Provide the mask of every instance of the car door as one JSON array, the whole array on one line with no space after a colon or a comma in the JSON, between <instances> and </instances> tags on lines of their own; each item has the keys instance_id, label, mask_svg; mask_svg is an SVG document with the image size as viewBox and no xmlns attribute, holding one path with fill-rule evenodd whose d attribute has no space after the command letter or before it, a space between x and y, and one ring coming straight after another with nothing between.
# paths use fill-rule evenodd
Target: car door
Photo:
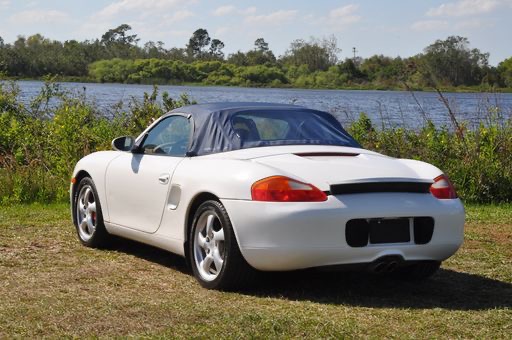
<instances>
[{"instance_id":1,"label":"car door","mask_svg":"<svg viewBox=\"0 0 512 340\"><path fill-rule=\"evenodd\" d=\"M172 115L161 120L150 129L140 140L135 152L125 152L110 163L106 173L106 184L107 202L110 218L109 222L130 228L152 233L159 228L163 212L167 203L168 193L173 173L177 166L185 157L191 133L191 123L189 118L181 115Z\"/></svg>"}]
</instances>

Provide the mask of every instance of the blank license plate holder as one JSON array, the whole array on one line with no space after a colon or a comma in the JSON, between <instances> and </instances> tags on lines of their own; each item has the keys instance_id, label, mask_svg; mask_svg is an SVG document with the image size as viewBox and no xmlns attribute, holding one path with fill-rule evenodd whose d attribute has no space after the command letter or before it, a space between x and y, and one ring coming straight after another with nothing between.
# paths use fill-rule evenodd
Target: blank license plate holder
<instances>
[{"instance_id":1,"label":"blank license plate holder","mask_svg":"<svg viewBox=\"0 0 512 340\"><path fill-rule=\"evenodd\" d=\"M392 219L373 219L369 221L369 238L370 244L395 243L407 243L411 241L410 230L410 218L394 218Z\"/></svg>"}]
</instances>

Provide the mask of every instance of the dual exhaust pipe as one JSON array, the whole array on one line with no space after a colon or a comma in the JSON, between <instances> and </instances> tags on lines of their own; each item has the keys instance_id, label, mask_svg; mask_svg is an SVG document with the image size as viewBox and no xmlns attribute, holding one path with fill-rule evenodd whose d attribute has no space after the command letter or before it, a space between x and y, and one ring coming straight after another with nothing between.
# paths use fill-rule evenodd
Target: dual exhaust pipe
<instances>
[{"instance_id":1,"label":"dual exhaust pipe","mask_svg":"<svg viewBox=\"0 0 512 340\"><path fill-rule=\"evenodd\" d=\"M378 259L371 264L369 265L368 269L371 273L380 274L389 273L393 272L399 267L401 262L404 260L400 257L395 256L389 257L390 256L386 257L383 257Z\"/></svg>"}]
</instances>

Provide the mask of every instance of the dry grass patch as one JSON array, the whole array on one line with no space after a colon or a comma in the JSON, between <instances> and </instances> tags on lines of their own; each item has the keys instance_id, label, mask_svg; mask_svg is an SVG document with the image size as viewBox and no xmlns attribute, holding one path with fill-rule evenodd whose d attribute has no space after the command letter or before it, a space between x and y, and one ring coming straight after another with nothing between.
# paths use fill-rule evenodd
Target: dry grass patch
<instances>
[{"instance_id":1,"label":"dry grass patch","mask_svg":"<svg viewBox=\"0 0 512 340\"><path fill-rule=\"evenodd\" d=\"M469 206L465 246L453 257L444 263L443 268L431 281L421 284L359 274L306 272L265 275L254 289L233 293L210 291L200 288L181 258L157 249L133 242L116 242L110 249L96 250L83 247L77 241L66 205L0 207L0 337L123 336L152 336L233 338L244 337L340 337L344 336L395 337L452 337L507 338L512 332L512 206Z\"/></svg>"}]
</instances>

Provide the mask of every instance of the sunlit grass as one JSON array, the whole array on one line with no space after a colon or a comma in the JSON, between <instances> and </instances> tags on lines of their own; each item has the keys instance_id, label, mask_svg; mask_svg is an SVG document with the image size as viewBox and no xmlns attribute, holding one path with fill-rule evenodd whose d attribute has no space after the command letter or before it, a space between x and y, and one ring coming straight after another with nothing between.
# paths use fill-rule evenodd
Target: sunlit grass
<instances>
[{"instance_id":1,"label":"sunlit grass","mask_svg":"<svg viewBox=\"0 0 512 340\"><path fill-rule=\"evenodd\" d=\"M77 241L66 204L34 205L0 207L0 338L49 336L53 337L122 336L232 338L305 337L316 338L348 336L352 337L465 338L508 338L512 332L512 206L467 206L466 239L464 245L456 255L444 263L441 271L428 282L421 284L359 274L304 272L264 275L254 289L233 293L211 291L200 288L180 257L134 242L116 242L109 250L86 249Z\"/></svg>"}]
</instances>

